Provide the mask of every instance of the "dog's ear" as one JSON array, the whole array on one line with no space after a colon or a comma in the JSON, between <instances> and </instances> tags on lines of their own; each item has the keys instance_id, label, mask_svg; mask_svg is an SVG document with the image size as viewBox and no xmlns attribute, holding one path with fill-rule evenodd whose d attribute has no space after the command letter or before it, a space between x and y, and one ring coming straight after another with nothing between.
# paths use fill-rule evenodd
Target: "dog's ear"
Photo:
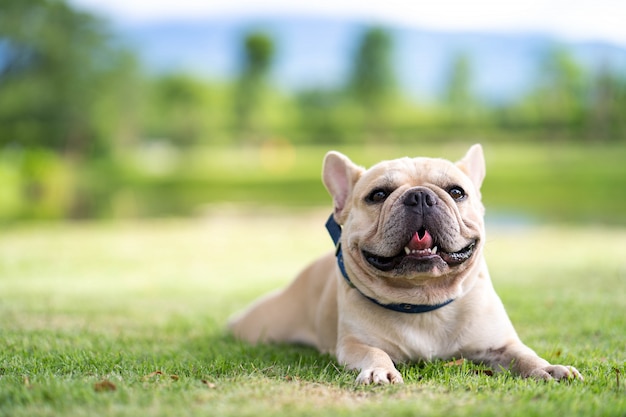
<instances>
[{"instance_id":1,"label":"dog's ear","mask_svg":"<svg viewBox=\"0 0 626 417\"><path fill-rule=\"evenodd\" d=\"M464 157L460 160L456 164L463 172L467 174L479 191L486 173L485 162L482 147L480 144L476 144L471 146Z\"/></svg>"},{"instance_id":2,"label":"dog's ear","mask_svg":"<svg viewBox=\"0 0 626 417\"><path fill-rule=\"evenodd\" d=\"M347 156L335 151L331 151L326 154L324 160L322 174L324 185L333 198L335 219L339 224L343 224L347 213L345 209L348 203L349 197L355 184L358 180L365 169L354 164Z\"/></svg>"}]
</instances>

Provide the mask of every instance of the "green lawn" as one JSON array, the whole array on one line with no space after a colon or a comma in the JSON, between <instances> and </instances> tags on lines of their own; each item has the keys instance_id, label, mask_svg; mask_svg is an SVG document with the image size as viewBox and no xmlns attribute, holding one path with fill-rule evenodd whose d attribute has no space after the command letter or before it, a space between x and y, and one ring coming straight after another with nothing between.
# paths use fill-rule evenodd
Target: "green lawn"
<instances>
[{"instance_id":1,"label":"green lawn","mask_svg":"<svg viewBox=\"0 0 626 417\"><path fill-rule=\"evenodd\" d=\"M223 330L226 318L265 291L286 284L303 265L333 246L323 227L327 211L258 211L254 213L225 208L205 217L189 220L23 225L0 232L0 416L306 416L311 415L414 416L462 415L553 416L624 416L626 412L626 296L626 229L592 227L490 226L486 252L494 282L522 339L549 360L576 366L585 376L585 382L545 383L517 378L506 373L493 376L473 364L414 364L399 367L407 384L402 386L364 387L354 385L355 373L343 371L333 359L302 346L247 346L231 339Z\"/></svg>"}]
</instances>

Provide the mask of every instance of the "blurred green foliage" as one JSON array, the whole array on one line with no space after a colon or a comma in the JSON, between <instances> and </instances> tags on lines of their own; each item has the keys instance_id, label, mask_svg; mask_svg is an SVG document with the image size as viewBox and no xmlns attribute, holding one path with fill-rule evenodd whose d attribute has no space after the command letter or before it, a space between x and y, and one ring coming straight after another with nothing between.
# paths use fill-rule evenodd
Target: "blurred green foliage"
<instances>
[{"instance_id":1,"label":"blurred green foliage","mask_svg":"<svg viewBox=\"0 0 626 417\"><path fill-rule=\"evenodd\" d=\"M272 40L262 33L250 33L245 37L242 58L242 71L235 89L235 106L234 113L235 119L236 135L245 140L254 140L254 136L266 134L263 110L268 92L267 81L272 62L274 49Z\"/></svg>"},{"instance_id":2,"label":"blurred green foliage","mask_svg":"<svg viewBox=\"0 0 626 417\"><path fill-rule=\"evenodd\" d=\"M128 87L134 74L134 59L131 54L118 46L103 22L90 15L72 10L67 4L58 0L4 0L0 5L0 127L0 147L44 148L59 152L81 156L106 153L112 142L122 133L123 125L133 105Z\"/></svg>"},{"instance_id":3,"label":"blurred green foliage","mask_svg":"<svg viewBox=\"0 0 626 417\"><path fill-rule=\"evenodd\" d=\"M391 49L392 43L389 34L384 30L380 28L374 28L364 33L362 41L356 55L350 81L351 92L356 100L364 104L365 106L375 108L380 106L381 102L386 99L394 85L393 69L391 65Z\"/></svg>"},{"instance_id":4,"label":"blurred green foliage","mask_svg":"<svg viewBox=\"0 0 626 417\"><path fill-rule=\"evenodd\" d=\"M406 97L394 77L391 61L394 41L382 27L364 30L344 85L333 89L311 89L288 94L273 87L269 80L280 42L262 32L249 32L241 38L240 67L233 79L216 82L181 73L149 75L121 39L99 18L73 9L63 0L5 0L0 3L0 221L12 220L191 214L205 203L234 202L301 205L326 204L328 199L318 177L323 155L328 148L345 149L356 162L367 164L388 156L421 155L462 156L458 147L451 151L447 143L484 141L499 154L490 164L490 198L496 206L516 208L545 216L574 220L593 218L623 224L626 195L624 164L626 141L626 79L606 64L598 73L586 73L565 49L555 48L538 62L536 84L514 102L496 105L480 101L473 92L473 58L461 51L451 63L446 89L438 103L419 103ZM580 198L573 190L584 183L593 199ZM545 154L562 155L554 160L540 157Z\"/></svg>"}]
</instances>

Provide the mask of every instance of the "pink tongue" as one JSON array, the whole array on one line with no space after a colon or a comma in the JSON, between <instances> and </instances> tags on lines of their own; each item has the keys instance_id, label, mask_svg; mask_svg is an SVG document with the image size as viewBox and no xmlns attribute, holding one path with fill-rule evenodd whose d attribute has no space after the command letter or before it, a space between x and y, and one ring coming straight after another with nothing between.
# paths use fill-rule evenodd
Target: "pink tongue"
<instances>
[{"instance_id":1,"label":"pink tongue","mask_svg":"<svg viewBox=\"0 0 626 417\"><path fill-rule=\"evenodd\" d=\"M432 237L427 230L424 231L424 235L420 238L418 233L416 232L407 246L412 250L421 250L430 249L433 245L433 241Z\"/></svg>"}]
</instances>

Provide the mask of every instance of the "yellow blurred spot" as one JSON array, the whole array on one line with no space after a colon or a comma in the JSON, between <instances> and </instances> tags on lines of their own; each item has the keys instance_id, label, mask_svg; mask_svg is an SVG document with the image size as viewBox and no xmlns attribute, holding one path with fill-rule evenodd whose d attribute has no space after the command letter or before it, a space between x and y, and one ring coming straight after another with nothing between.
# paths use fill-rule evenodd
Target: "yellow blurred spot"
<instances>
[{"instance_id":1,"label":"yellow blurred spot","mask_svg":"<svg viewBox=\"0 0 626 417\"><path fill-rule=\"evenodd\" d=\"M291 170L294 166L296 162L296 151L294 146L286 139L277 137L268 140L262 143L259 153L261 166L263 170L275 173L283 173Z\"/></svg>"}]
</instances>

